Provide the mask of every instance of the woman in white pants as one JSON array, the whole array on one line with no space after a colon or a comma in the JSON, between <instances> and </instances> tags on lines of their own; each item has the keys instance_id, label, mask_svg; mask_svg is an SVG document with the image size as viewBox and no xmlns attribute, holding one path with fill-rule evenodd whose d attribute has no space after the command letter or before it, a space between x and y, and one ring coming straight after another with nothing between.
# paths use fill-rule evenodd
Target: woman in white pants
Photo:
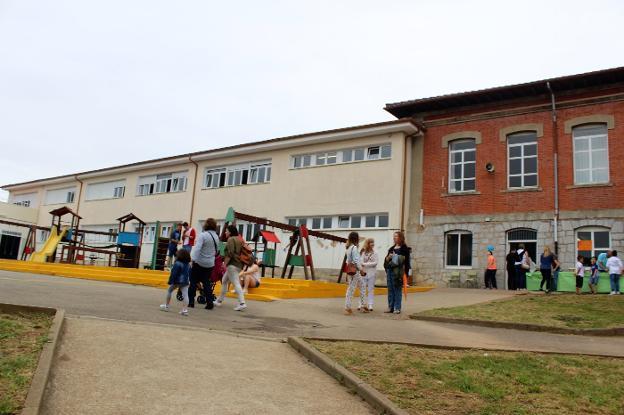
<instances>
[{"instance_id":1,"label":"woman in white pants","mask_svg":"<svg viewBox=\"0 0 624 415\"><path fill-rule=\"evenodd\" d=\"M373 311L374 295L374 291L376 276L376 271L378 263L378 255L374 250L374 245L375 243L373 238L367 238L364 243L360 252L361 265L366 275L361 278L361 290L368 299L367 308L368 311ZM362 302L357 309L360 309L365 306Z\"/></svg>"},{"instance_id":2,"label":"woman in white pants","mask_svg":"<svg viewBox=\"0 0 624 415\"><path fill-rule=\"evenodd\" d=\"M225 249L224 262L226 266L226 272L221 282L221 292L214 304L216 306L221 306L227 292L228 282L233 284L238 297L239 304L233 309L236 311L242 311L247 308L243 292L240 283L239 275L243 267L240 257L243 243L239 236L238 232L235 226L229 225L225 232L227 240Z\"/></svg>"},{"instance_id":3,"label":"woman in white pants","mask_svg":"<svg viewBox=\"0 0 624 415\"><path fill-rule=\"evenodd\" d=\"M351 315L352 313L351 304L356 288L361 287L361 278L367 274L362 267L358 250L359 236L357 232L351 232L348 237L346 252L347 278L351 277L346 294L345 303L345 315ZM360 288L360 302L362 305L365 301L364 296L364 291ZM368 309L364 307L360 311L367 313Z\"/></svg>"}]
</instances>

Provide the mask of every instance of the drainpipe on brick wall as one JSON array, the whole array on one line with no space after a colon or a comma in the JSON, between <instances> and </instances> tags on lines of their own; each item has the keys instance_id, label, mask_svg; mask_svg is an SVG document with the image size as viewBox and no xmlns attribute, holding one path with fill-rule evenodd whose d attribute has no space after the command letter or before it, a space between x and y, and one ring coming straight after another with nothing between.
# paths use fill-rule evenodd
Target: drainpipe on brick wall
<instances>
[{"instance_id":1,"label":"drainpipe on brick wall","mask_svg":"<svg viewBox=\"0 0 624 415\"><path fill-rule=\"evenodd\" d=\"M80 183L78 196L76 208L76 214L79 214L80 204L81 197L83 186L83 181L78 178L78 175L74 175L75 180L79 182Z\"/></svg>"},{"instance_id":2,"label":"drainpipe on brick wall","mask_svg":"<svg viewBox=\"0 0 624 415\"><path fill-rule=\"evenodd\" d=\"M551 98L552 125L553 133L553 164L554 176L553 174L554 182L554 245L555 253L558 254L558 235L559 203L559 191L558 168L558 128L556 106L555 96L553 91L549 82L547 82L546 86L550 94Z\"/></svg>"},{"instance_id":3,"label":"drainpipe on brick wall","mask_svg":"<svg viewBox=\"0 0 624 415\"><path fill-rule=\"evenodd\" d=\"M196 186L197 182L198 170L199 167L197 162L196 162L192 159L192 155L188 155L190 156L188 157L190 162L195 165L195 169L193 183L192 196L190 213L189 222L192 227L193 225L193 221L192 223L194 210L195 196Z\"/></svg>"}]
</instances>

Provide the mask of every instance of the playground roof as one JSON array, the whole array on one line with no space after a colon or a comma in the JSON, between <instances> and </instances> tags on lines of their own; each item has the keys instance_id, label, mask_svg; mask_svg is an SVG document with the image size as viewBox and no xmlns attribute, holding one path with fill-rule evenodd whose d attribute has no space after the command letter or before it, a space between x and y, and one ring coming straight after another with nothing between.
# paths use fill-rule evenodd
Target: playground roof
<instances>
[{"instance_id":1,"label":"playground roof","mask_svg":"<svg viewBox=\"0 0 624 415\"><path fill-rule=\"evenodd\" d=\"M232 156L306 145L316 143L331 142L369 136L375 134L384 134L402 131L411 134L418 133L420 129L416 121L409 119L401 119L356 126L275 138L213 149L209 150L156 159L87 171L24 182L4 185L0 188L7 190L19 188L27 188L34 185L43 184L63 183L71 180L75 181L86 178L102 176L110 172L116 172L134 171L143 169L188 163L201 160Z\"/></svg>"},{"instance_id":2,"label":"playground roof","mask_svg":"<svg viewBox=\"0 0 624 415\"><path fill-rule=\"evenodd\" d=\"M63 207L55 209L49 212L51 215L58 216L63 216L66 214L70 214L75 217L82 219L82 217L77 214L67 206L63 206Z\"/></svg>"},{"instance_id":3,"label":"playground roof","mask_svg":"<svg viewBox=\"0 0 624 415\"><path fill-rule=\"evenodd\" d=\"M144 225L146 225L147 224L135 215L133 213L129 213L129 214L123 216L119 218L117 218L117 221L124 223L134 220L135 220Z\"/></svg>"},{"instance_id":4,"label":"playground roof","mask_svg":"<svg viewBox=\"0 0 624 415\"><path fill-rule=\"evenodd\" d=\"M271 231L263 231L265 230L261 231L260 232L264 239L268 242L276 243L280 243L281 242L275 233Z\"/></svg>"}]
</instances>

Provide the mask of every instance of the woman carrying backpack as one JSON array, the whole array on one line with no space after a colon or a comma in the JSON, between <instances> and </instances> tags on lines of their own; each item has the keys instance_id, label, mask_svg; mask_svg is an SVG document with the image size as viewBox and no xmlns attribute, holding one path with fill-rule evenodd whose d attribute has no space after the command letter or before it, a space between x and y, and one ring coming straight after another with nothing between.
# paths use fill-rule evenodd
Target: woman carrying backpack
<instances>
[{"instance_id":1,"label":"woman carrying backpack","mask_svg":"<svg viewBox=\"0 0 624 415\"><path fill-rule=\"evenodd\" d=\"M402 298L403 276L408 275L411 268L410 263L410 257L411 249L406 244L403 232L398 231L393 234L393 246L390 247L384 261L384 267L387 273L388 304L388 308L385 313L401 314Z\"/></svg>"},{"instance_id":2,"label":"woman carrying backpack","mask_svg":"<svg viewBox=\"0 0 624 415\"><path fill-rule=\"evenodd\" d=\"M239 304L233 309L236 311L241 311L247 308L245 301L244 294L240 284L239 275L243 267L240 255L243 248L243 242L239 236L237 228L230 224L225 231L225 235L227 240L224 255L224 263L226 267L226 272L221 282L221 293L213 305L221 306L227 292L228 286L228 282L232 284L238 297Z\"/></svg>"},{"instance_id":3,"label":"woman carrying backpack","mask_svg":"<svg viewBox=\"0 0 624 415\"><path fill-rule=\"evenodd\" d=\"M216 232L217 224L214 219L209 218L204 223L203 230L196 239L191 252L192 265L190 278L189 297L189 307L193 308L194 306L198 284L201 283L203 287L203 293L206 300L206 304L205 309L213 309L213 299L212 285L210 279L215 264L215 260L218 250L218 242L219 238Z\"/></svg>"}]
</instances>

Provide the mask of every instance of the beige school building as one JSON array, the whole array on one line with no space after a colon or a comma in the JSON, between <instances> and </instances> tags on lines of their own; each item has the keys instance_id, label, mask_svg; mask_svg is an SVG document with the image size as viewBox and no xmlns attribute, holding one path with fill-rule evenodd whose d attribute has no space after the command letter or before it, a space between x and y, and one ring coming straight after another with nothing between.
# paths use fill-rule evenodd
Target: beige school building
<instances>
[{"instance_id":1,"label":"beige school building","mask_svg":"<svg viewBox=\"0 0 624 415\"><path fill-rule=\"evenodd\" d=\"M230 206L239 212L295 225L305 224L308 228L342 236L353 230L358 231L362 237L375 237L378 251L388 250L394 230L406 228L411 187L404 184L412 176L413 138L420 131L413 121L397 120L387 122L281 138L147 161L4 186L9 193L8 203L0 207L0 214L4 219L50 227L51 218L50 211L62 206L68 206L82 217L80 228L107 232L117 230L116 218L132 212L147 223L144 233L141 262L146 265L151 259L157 221L161 224L160 236L167 237L175 223L186 221L199 229L206 218L213 217L222 223ZM312 250L316 267L327 277L337 274L344 254L344 245L312 237ZM28 229L0 224L1 233L19 245L16 254L21 255ZM283 263L289 234L277 231L282 243L278 248L277 264ZM238 222L241 234L249 240L258 229L256 225ZM87 242L93 246L110 245L113 239L93 234ZM45 231L37 231L37 245L42 246L48 236Z\"/></svg>"}]
</instances>

